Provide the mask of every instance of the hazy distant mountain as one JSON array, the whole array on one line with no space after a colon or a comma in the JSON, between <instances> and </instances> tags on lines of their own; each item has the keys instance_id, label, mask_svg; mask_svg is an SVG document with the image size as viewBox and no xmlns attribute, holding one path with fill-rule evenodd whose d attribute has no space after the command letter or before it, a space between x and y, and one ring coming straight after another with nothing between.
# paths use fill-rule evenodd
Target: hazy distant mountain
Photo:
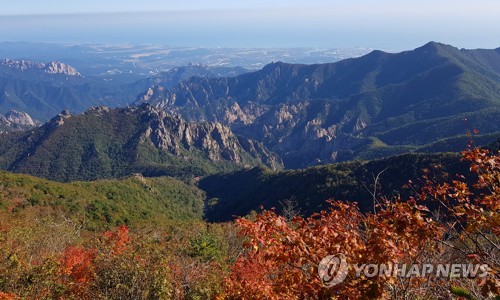
<instances>
[{"instance_id":1,"label":"hazy distant mountain","mask_svg":"<svg viewBox=\"0 0 500 300\"><path fill-rule=\"evenodd\" d=\"M434 143L439 143L446 150L446 145L457 144L455 140L465 133L467 129L478 129L492 139L500 134L500 48L493 50L460 50L447 45L432 42L414 50L395 54L374 51L362 57L344 60L336 63L311 65L288 64L279 62L268 65L259 71L229 78L191 78L170 89L149 90L138 97L138 101L151 103L168 111L176 111L189 120L203 120L218 121L228 125L236 132L260 141L283 158L285 166L294 168L355 158L371 158L418 150L432 151Z\"/></svg>"},{"instance_id":2,"label":"hazy distant mountain","mask_svg":"<svg viewBox=\"0 0 500 300\"><path fill-rule=\"evenodd\" d=\"M174 117L147 105L125 109L93 108L81 115L74 116L66 111L60 114L44 125L34 130L4 134L0 135L0 168L61 181L84 180L125 176L134 173L141 173L148 175L197 176L218 171L261 165L265 164L272 168L281 168L281 161L259 143L233 134L229 128L218 123L206 122L196 124L186 122L179 117Z\"/></svg>"},{"instance_id":3,"label":"hazy distant mountain","mask_svg":"<svg viewBox=\"0 0 500 300\"><path fill-rule=\"evenodd\" d=\"M82 74L101 78L124 84L132 82L139 79L193 63L214 67L241 67L256 70L273 61L285 61L291 63L317 63L332 62L351 57L358 57L369 52L370 48L316 48L312 47L292 48L231 48L183 47L156 45L129 45L69 44L16 42L0 42L0 57L21 58L34 61L47 61L56 60L63 61L77 68Z\"/></svg>"},{"instance_id":4,"label":"hazy distant mountain","mask_svg":"<svg viewBox=\"0 0 500 300\"><path fill-rule=\"evenodd\" d=\"M214 78L223 77L232 77L249 72L247 69L240 67L212 67L196 64L188 64L190 65L173 68L169 71L163 72L153 76L142 79L128 85L131 90L139 90L143 91L145 86L149 89L143 94L147 97L154 94L156 90L161 90L171 88L175 86L184 80L186 80L192 77Z\"/></svg>"},{"instance_id":5,"label":"hazy distant mountain","mask_svg":"<svg viewBox=\"0 0 500 300\"><path fill-rule=\"evenodd\" d=\"M247 72L245 68L235 67L211 67L192 64L185 66L174 68L168 71L127 84L123 84L118 81L106 81L105 78L84 76L73 67L63 63L58 62L42 63L23 60L3 59L0 63L0 112L6 112L13 109L27 112L36 118L45 121L62 110L67 109L74 113L80 113L92 106L106 105L111 107L124 106L134 101L139 93L150 87L157 86L170 88L183 80L193 76L215 77L228 76L235 76Z\"/></svg>"},{"instance_id":6,"label":"hazy distant mountain","mask_svg":"<svg viewBox=\"0 0 500 300\"><path fill-rule=\"evenodd\" d=\"M194 76L210 78L225 77L232 77L250 72L250 70L240 67L214 67L198 64L190 64L185 66L176 67L164 72L145 78L134 83L134 85L139 85L141 86L148 85L152 87L157 86L161 86L165 88L170 88L176 85L182 81Z\"/></svg>"},{"instance_id":7,"label":"hazy distant mountain","mask_svg":"<svg viewBox=\"0 0 500 300\"><path fill-rule=\"evenodd\" d=\"M77 113L84 111L93 105L107 105L112 106L125 105L134 99L140 89L134 90L130 87L126 87L106 82L102 80L83 76L74 67L58 62L43 63L21 60L6 59L0 62L0 112L6 112L10 110L24 111L39 120L47 120L62 110L67 109Z\"/></svg>"},{"instance_id":8,"label":"hazy distant mountain","mask_svg":"<svg viewBox=\"0 0 500 300\"><path fill-rule=\"evenodd\" d=\"M81 76L81 74L73 67L60 62L54 61L47 63L39 63L30 61L20 60L5 59L0 61L0 70L4 73L9 73L10 70L14 76L18 74L16 71L26 72L23 76L32 72L40 72L50 74L59 74L71 76Z\"/></svg>"}]
</instances>

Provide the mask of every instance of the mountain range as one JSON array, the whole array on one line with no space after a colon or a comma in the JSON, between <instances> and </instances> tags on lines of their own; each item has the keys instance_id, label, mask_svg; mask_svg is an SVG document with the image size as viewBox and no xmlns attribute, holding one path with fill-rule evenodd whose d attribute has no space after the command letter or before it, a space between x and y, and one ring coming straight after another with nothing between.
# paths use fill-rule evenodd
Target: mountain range
<instances>
[{"instance_id":1,"label":"mountain range","mask_svg":"<svg viewBox=\"0 0 500 300\"><path fill-rule=\"evenodd\" d=\"M355 159L367 160L411 152L437 152L462 150L468 142L466 134L476 128L482 134L474 136L477 144L487 144L500 137L500 50L462 50L446 45L432 42L414 50L394 54L376 51L361 57L333 63L312 65L272 63L257 72L239 74L247 70L240 68L216 68L191 64L128 85L107 89L92 78L87 78L71 67L60 65L57 73L47 72L49 64L8 61L3 74L12 73L4 79L20 89L8 95L20 95L27 85L39 86L38 95L55 110L78 98L77 112L93 102L86 101L101 90L116 95L127 92L130 99L133 90L144 90L136 99L136 106L116 109L98 106L76 116L65 110L41 127L22 132L4 133L0 136L0 168L62 181L85 180L126 176L132 173L193 177L265 164L272 169L294 169ZM23 98L23 105L40 114L47 114L46 110ZM12 130L14 122L4 117L0 121L5 131ZM55 91L62 103L49 102L48 90ZM73 97L65 97L65 90Z\"/></svg>"},{"instance_id":2,"label":"mountain range","mask_svg":"<svg viewBox=\"0 0 500 300\"><path fill-rule=\"evenodd\" d=\"M115 82L128 83L182 66L193 64L199 64L215 68L224 67L241 67L254 70L259 69L272 61L284 61L292 63L300 62L309 64L316 63L332 62L352 57L357 57L367 53L372 49L366 48L322 48L314 47L288 48L232 48L184 47L149 44L145 45L135 44L116 45L104 44L83 44L75 43L67 44L32 42L0 42L0 57L20 59L35 61L62 61L74 67L85 76L97 77Z\"/></svg>"},{"instance_id":3,"label":"mountain range","mask_svg":"<svg viewBox=\"0 0 500 300\"><path fill-rule=\"evenodd\" d=\"M27 113L37 120L44 122L63 110L68 109L76 113L83 112L91 106L106 104L110 106L126 105L134 96L132 91L113 85L101 80L84 76L73 67L60 62L39 63L30 61L5 59L0 64L0 112L6 112L10 110L15 110Z\"/></svg>"},{"instance_id":4,"label":"mountain range","mask_svg":"<svg viewBox=\"0 0 500 300\"><path fill-rule=\"evenodd\" d=\"M182 81L195 76L208 78L229 77L234 77L251 71L241 67L218 67L216 66L212 67L204 65L191 63L185 66L174 67L168 70L137 81L130 85L142 87L147 86L160 86L166 88L171 88L178 84Z\"/></svg>"},{"instance_id":5,"label":"mountain range","mask_svg":"<svg viewBox=\"0 0 500 300\"><path fill-rule=\"evenodd\" d=\"M298 168L359 158L368 159L415 151L434 151L435 147L447 151L458 150L466 144L465 133L476 128L483 134L486 141L492 141L500 135L500 124L497 119L500 112L500 48L492 50L460 50L448 45L431 42L417 49L396 54L374 51L359 58L348 59L334 63L309 65L272 63L258 71L233 77L215 78L192 77L169 89L158 87L150 89L137 98L137 103L147 102L172 113L177 113L192 121L216 121L230 126L235 133L263 142L265 146L279 155L287 168Z\"/></svg>"},{"instance_id":6,"label":"mountain range","mask_svg":"<svg viewBox=\"0 0 500 300\"><path fill-rule=\"evenodd\" d=\"M124 178L81 182L60 183L25 175L0 171L0 208L16 206L20 211L34 206L38 209L45 207L59 208L67 215L84 217L90 222L86 225L94 228L104 226L111 226L125 222L133 224L171 219L203 219L212 222L223 222L231 220L236 216L246 216L263 208L268 209L275 208L280 215L290 211L306 216L329 207L326 199L333 199L357 202L361 210L368 211L373 209L373 190L377 197L397 197L408 198L414 191L404 186L411 182L417 187L424 174L436 180L445 180L450 178L445 174L467 174L469 167L468 162L461 160L457 153L435 154L420 154L412 153L377 160L346 162L297 170L272 170L262 167L247 168L234 171L209 175L197 180L175 179L167 176L153 177L144 177L140 174L130 174ZM489 145L493 151L498 151L500 147L498 143Z\"/></svg>"},{"instance_id":7,"label":"mountain range","mask_svg":"<svg viewBox=\"0 0 500 300\"><path fill-rule=\"evenodd\" d=\"M400 188L410 180L421 178L425 169L443 167L446 174L466 173L467 167L457 154L406 153L411 152L439 152L464 149L470 137L465 135L468 130L479 129L473 138L477 145L488 144L497 151L500 134L500 50L460 50L444 44L430 43L414 50L393 54L376 51L362 57L333 63L312 65L273 63L256 72L248 72L241 68L215 68L191 64L135 82L119 92L142 89L134 105L123 108L93 107L78 115L64 110L41 126L25 112L12 110L0 116L0 169L64 182L130 177L110 184L135 185L146 177L172 176L182 180L195 193L189 196L196 204L196 216L201 217L201 201L205 201L204 216L211 221L224 221L259 210L259 206L279 208L294 202L305 216L322 209L327 198L357 200L363 210L371 209L375 175L383 171L378 188L385 196L405 192ZM10 61L4 72L6 80L65 89L77 89L90 82L98 82L67 66L59 66L56 73L46 71L49 64ZM110 214L101 204L96 219ZM33 180L3 173L8 180ZM180 181L168 179L166 185L183 186ZM126 202L129 216L137 219ZM97 84L83 93L96 90Z\"/></svg>"},{"instance_id":8,"label":"mountain range","mask_svg":"<svg viewBox=\"0 0 500 300\"><path fill-rule=\"evenodd\" d=\"M197 123L187 122L177 116L172 116L146 104L141 106L119 109L110 109L106 107L93 107L81 115L73 116L68 111L64 111L42 126L28 131L6 133L0 134L0 169L23 173L60 181L89 180L127 176L136 173L152 176L167 175L181 177L199 176L220 171L227 171L264 164L273 169L282 168L281 160L260 143L234 134L228 127L216 122L205 122Z\"/></svg>"},{"instance_id":9,"label":"mountain range","mask_svg":"<svg viewBox=\"0 0 500 300\"><path fill-rule=\"evenodd\" d=\"M81 74L73 67L60 62L54 61L47 63L39 63L31 61L21 60L3 59L5 60L0 61L0 68L3 73L10 73L15 76L20 73L15 72L17 71L25 72L29 74L30 72L35 73L60 74L70 76L81 76Z\"/></svg>"},{"instance_id":10,"label":"mountain range","mask_svg":"<svg viewBox=\"0 0 500 300\"><path fill-rule=\"evenodd\" d=\"M166 88L171 88L183 80L193 76L202 76L207 78L238 75L249 71L240 67L212 67L196 64L191 64L174 68L151 76L146 76L142 79L129 82L124 82L102 77L86 76L73 67L64 63L55 61L45 63L23 60L3 59L0 63L0 112L6 113L11 110L15 110L27 113L37 120L43 122L47 121L62 110L68 110L74 113L80 113L92 106L106 106L110 107L125 106L134 101L138 95L149 88L154 86Z\"/></svg>"}]
</instances>

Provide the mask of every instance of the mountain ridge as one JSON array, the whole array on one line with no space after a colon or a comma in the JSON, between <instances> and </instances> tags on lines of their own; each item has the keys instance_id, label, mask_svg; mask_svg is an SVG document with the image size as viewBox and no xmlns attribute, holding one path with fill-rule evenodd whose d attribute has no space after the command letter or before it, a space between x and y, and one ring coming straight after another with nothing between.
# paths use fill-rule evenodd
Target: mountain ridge
<instances>
[{"instance_id":1,"label":"mountain ridge","mask_svg":"<svg viewBox=\"0 0 500 300\"><path fill-rule=\"evenodd\" d=\"M12 216L24 216L29 220L33 221L33 212L40 213L39 217L46 216L47 210L65 220L72 219L83 227L90 230L102 230L125 224L135 226L147 223L161 225L174 220L201 220L203 215L204 193L194 185L171 177L146 178L136 174L124 178L100 180L89 182L77 182L65 183L57 182L24 174L16 174L0 170L0 210L12 212Z\"/></svg>"},{"instance_id":2,"label":"mountain ridge","mask_svg":"<svg viewBox=\"0 0 500 300\"><path fill-rule=\"evenodd\" d=\"M136 172L151 176L168 175L182 177L192 177L220 171L266 164L272 168L281 168L281 160L259 143L234 134L229 128L218 123L206 122L197 124L186 122L178 116L173 116L148 105L118 109L110 109L106 107L93 107L83 114L74 116L65 111L40 127L26 132L3 133L0 137L0 168L11 171L24 173L59 181L90 180L126 176Z\"/></svg>"},{"instance_id":3,"label":"mountain ridge","mask_svg":"<svg viewBox=\"0 0 500 300\"><path fill-rule=\"evenodd\" d=\"M36 71L45 73L50 74L59 74L71 76L82 76L75 68L71 66L61 62L56 61L52 61L47 63L40 63L27 60L14 60L7 58L0 61L0 67L5 68L18 70L23 72L28 71Z\"/></svg>"},{"instance_id":4,"label":"mountain ridge","mask_svg":"<svg viewBox=\"0 0 500 300\"><path fill-rule=\"evenodd\" d=\"M0 112L6 113L10 110L25 111L39 120L47 121L62 110L69 110L74 113L80 113L93 106L123 107L134 101L138 94L150 87L170 88L182 80L194 76L216 77L223 76L234 76L246 72L246 69L237 67L213 67L195 64L173 68L171 70L137 80L127 83L100 76L85 76L74 68L64 63L54 61L47 63L37 62L19 59L20 60L3 59L0 63Z\"/></svg>"},{"instance_id":5,"label":"mountain ridge","mask_svg":"<svg viewBox=\"0 0 500 300\"><path fill-rule=\"evenodd\" d=\"M413 50L397 53L373 51L364 56L326 64L304 65L279 62L268 64L261 70L227 78L191 78L170 89L152 89L137 98L137 103L146 102L170 112L178 113L188 120L203 120L218 121L230 126L237 133L263 142L270 149L282 157L287 167L295 168L365 157L362 149L368 148L373 153L375 140L399 153L417 150L424 145L437 142L441 139L462 135L468 130L477 129L486 134L500 134L500 126L495 118L500 110L500 53L496 50L460 50L452 46L431 42ZM429 128L439 128L435 135ZM468 120L470 127L464 126L464 119Z\"/></svg>"}]
</instances>

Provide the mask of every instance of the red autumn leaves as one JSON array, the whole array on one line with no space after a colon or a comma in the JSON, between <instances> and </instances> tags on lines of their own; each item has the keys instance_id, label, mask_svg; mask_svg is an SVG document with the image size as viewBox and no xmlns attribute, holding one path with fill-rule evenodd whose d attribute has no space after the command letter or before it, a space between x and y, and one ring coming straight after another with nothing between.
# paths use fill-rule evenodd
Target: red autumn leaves
<instances>
[{"instance_id":1,"label":"red autumn leaves","mask_svg":"<svg viewBox=\"0 0 500 300\"><path fill-rule=\"evenodd\" d=\"M307 218L297 217L288 222L273 211L266 211L260 214L252 221L242 218L235 221L246 241L245 246L246 250L237 260L225 282L225 294L220 298L233 299L360 299L397 299L444 295L459 291L469 298L492 296L499 293L500 283L498 276L499 261L500 195L500 153L491 153L484 149L472 148L463 153L463 158L471 163L470 176L438 183L425 175L419 187L413 187L421 191L416 196L406 200L380 198L375 212L361 213L355 203L332 201L330 209ZM317 275L318 264L324 256L341 253L347 257L348 262L357 264L370 263L374 264L405 263L419 264L458 261L487 264L492 269L490 276L480 280L427 278L401 278L379 276L374 278L354 277L352 267L346 280L333 288L325 288Z\"/></svg>"}]
</instances>

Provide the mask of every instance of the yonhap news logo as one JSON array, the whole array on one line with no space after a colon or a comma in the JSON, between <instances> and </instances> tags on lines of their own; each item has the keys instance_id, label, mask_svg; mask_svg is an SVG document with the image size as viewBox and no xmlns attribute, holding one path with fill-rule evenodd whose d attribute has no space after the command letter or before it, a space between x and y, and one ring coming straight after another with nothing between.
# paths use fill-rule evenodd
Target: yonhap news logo
<instances>
[{"instance_id":1,"label":"yonhap news logo","mask_svg":"<svg viewBox=\"0 0 500 300\"><path fill-rule=\"evenodd\" d=\"M321 280L323 284L327 287L332 287L344 281L347 276L348 272L348 265L345 256L341 254L327 256L320 261L318 268L318 273Z\"/></svg>"},{"instance_id":2,"label":"yonhap news logo","mask_svg":"<svg viewBox=\"0 0 500 300\"><path fill-rule=\"evenodd\" d=\"M492 269L486 264L398 264L394 263L380 264L348 264L345 254L337 254L335 255L329 255L322 259L318 266L318 274L324 286L330 288L344 281L347 277L350 267L354 276L358 278L362 276L369 278L378 276L389 277L422 277L433 276L443 278L482 278L488 276Z\"/></svg>"}]
</instances>

